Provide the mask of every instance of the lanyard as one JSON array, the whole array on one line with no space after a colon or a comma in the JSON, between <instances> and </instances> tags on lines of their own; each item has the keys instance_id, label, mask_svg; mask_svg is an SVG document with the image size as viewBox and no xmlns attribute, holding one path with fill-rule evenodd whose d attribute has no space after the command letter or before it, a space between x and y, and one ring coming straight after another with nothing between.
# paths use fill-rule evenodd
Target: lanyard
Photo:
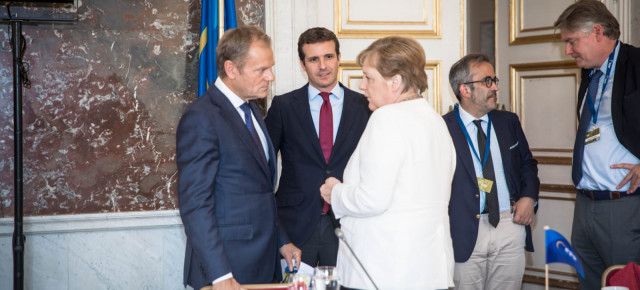
<instances>
[{"instance_id":1,"label":"lanyard","mask_svg":"<svg viewBox=\"0 0 640 290\"><path fill-rule=\"evenodd\" d=\"M608 83L614 58L615 50L617 47L618 41L616 44L608 59L607 69L601 90L601 96L598 102L598 106L596 109L594 102L590 96L587 90L587 102L589 109L592 112L594 126L597 122L598 114L600 105L604 97L604 91ZM596 70L592 70L589 75L589 83L592 77ZM593 98L597 97L597 95Z\"/></svg>"},{"instance_id":2,"label":"lanyard","mask_svg":"<svg viewBox=\"0 0 640 290\"><path fill-rule=\"evenodd\" d=\"M469 134L461 119L458 107L460 103L457 103L454 108L454 114L456 117L457 121L463 132L469 144L471 145L472 151L481 164L481 169L482 171L487 161L490 149L490 142L492 118L490 112L488 115L488 120L487 135L485 151L483 157L485 158L481 159L473 144ZM477 128L480 130L482 128ZM478 146L479 148L479 143Z\"/></svg>"}]
</instances>

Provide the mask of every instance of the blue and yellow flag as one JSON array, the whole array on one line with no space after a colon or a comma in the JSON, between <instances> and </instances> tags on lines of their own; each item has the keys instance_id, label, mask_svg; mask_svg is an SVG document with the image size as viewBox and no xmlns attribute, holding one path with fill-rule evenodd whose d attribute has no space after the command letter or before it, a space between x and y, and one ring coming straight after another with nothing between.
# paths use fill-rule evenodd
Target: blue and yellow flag
<instances>
[{"instance_id":1,"label":"blue and yellow flag","mask_svg":"<svg viewBox=\"0 0 640 290\"><path fill-rule=\"evenodd\" d=\"M568 241L559 233L546 227L545 228L546 259L546 264L553 263L562 263L567 264L575 268L578 273L583 277L584 277L582 266L575 252Z\"/></svg>"},{"instance_id":2,"label":"blue and yellow flag","mask_svg":"<svg viewBox=\"0 0 640 290\"><path fill-rule=\"evenodd\" d=\"M219 38L220 19L224 18L224 31L237 27L234 0L202 0L201 17L201 31L199 47L199 65L198 88L198 97L205 93L208 87L213 84L217 77L216 60L216 49ZM218 1L224 1L224 12L222 16L220 13Z\"/></svg>"}]
</instances>

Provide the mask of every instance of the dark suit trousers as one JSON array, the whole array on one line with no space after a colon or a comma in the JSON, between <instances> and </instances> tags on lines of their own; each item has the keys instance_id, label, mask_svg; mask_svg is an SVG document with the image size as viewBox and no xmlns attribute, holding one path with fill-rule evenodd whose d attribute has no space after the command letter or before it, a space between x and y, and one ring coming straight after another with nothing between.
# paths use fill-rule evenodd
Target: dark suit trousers
<instances>
[{"instance_id":1,"label":"dark suit trousers","mask_svg":"<svg viewBox=\"0 0 640 290\"><path fill-rule=\"evenodd\" d=\"M606 200L594 201L578 193L575 204L571 242L583 266L585 277L578 276L582 290L601 289L601 275L607 267L617 264L626 264L633 261L640 264L640 196L632 196L614 200Z\"/></svg>"},{"instance_id":2,"label":"dark suit trousers","mask_svg":"<svg viewBox=\"0 0 640 290\"><path fill-rule=\"evenodd\" d=\"M338 247L339 242L334 232L335 231L335 227L331 217L328 213L321 216L321 217L319 222L310 239L304 244L299 246L302 252L302 262L306 263L313 267L320 266L336 266Z\"/></svg>"}]
</instances>

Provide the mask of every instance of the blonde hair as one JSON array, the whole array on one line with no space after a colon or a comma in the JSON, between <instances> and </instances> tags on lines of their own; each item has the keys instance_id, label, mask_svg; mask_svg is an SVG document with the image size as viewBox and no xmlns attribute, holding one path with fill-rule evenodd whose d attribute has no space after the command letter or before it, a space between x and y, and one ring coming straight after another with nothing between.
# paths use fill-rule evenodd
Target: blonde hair
<instances>
[{"instance_id":1,"label":"blonde hair","mask_svg":"<svg viewBox=\"0 0 640 290\"><path fill-rule=\"evenodd\" d=\"M365 62L372 65L386 80L396 75L401 75L404 87L402 93L406 92L413 89L420 93L424 92L428 88L427 76L424 70L426 65L425 54L421 45L414 39L403 37L392 36L379 39L374 42L357 56L356 60L358 65L362 67Z\"/></svg>"}]
</instances>

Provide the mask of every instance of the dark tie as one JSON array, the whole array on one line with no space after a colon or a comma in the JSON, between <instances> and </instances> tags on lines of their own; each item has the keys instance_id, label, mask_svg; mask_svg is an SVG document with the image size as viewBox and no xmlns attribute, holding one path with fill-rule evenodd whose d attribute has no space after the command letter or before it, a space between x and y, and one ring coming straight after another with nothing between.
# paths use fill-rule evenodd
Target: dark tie
<instances>
[{"instance_id":1,"label":"dark tie","mask_svg":"<svg viewBox=\"0 0 640 290\"><path fill-rule=\"evenodd\" d=\"M240 107L244 113L245 123L252 137L252 138L257 146L261 155L264 159L265 163L266 161L266 157L264 149L257 132L254 126L252 116L251 110L248 103L244 102Z\"/></svg>"},{"instance_id":2,"label":"dark tie","mask_svg":"<svg viewBox=\"0 0 640 290\"><path fill-rule=\"evenodd\" d=\"M572 178L575 186L578 185L583 175L582 166L586 134L592 118L593 116L592 112L587 104L587 101L585 97L583 104L584 103L577 130L573 153ZM587 97L595 104L599 81L602 72L598 69L593 75L589 83Z\"/></svg>"},{"instance_id":3,"label":"dark tie","mask_svg":"<svg viewBox=\"0 0 640 290\"><path fill-rule=\"evenodd\" d=\"M487 160L483 168L483 178L489 180L493 181L493 183L490 192L486 193L485 204L485 209L489 214L489 222L493 227L497 227L500 219L499 209L499 205L497 193L497 185L495 181L495 176L491 153L489 150ZM486 136L482 128L481 124L482 120L474 120L473 122L478 129L477 138L479 153L482 161L484 160L484 156L486 145Z\"/></svg>"},{"instance_id":4,"label":"dark tie","mask_svg":"<svg viewBox=\"0 0 640 290\"><path fill-rule=\"evenodd\" d=\"M331 104L329 98L331 94L330 92L321 92L320 95L323 99L323 103L320 110L319 121L319 139L322 150L326 163L328 164L331 154L333 146L333 122L332 109ZM325 202L323 206L323 213L328 213L329 205Z\"/></svg>"}]
</instances>

